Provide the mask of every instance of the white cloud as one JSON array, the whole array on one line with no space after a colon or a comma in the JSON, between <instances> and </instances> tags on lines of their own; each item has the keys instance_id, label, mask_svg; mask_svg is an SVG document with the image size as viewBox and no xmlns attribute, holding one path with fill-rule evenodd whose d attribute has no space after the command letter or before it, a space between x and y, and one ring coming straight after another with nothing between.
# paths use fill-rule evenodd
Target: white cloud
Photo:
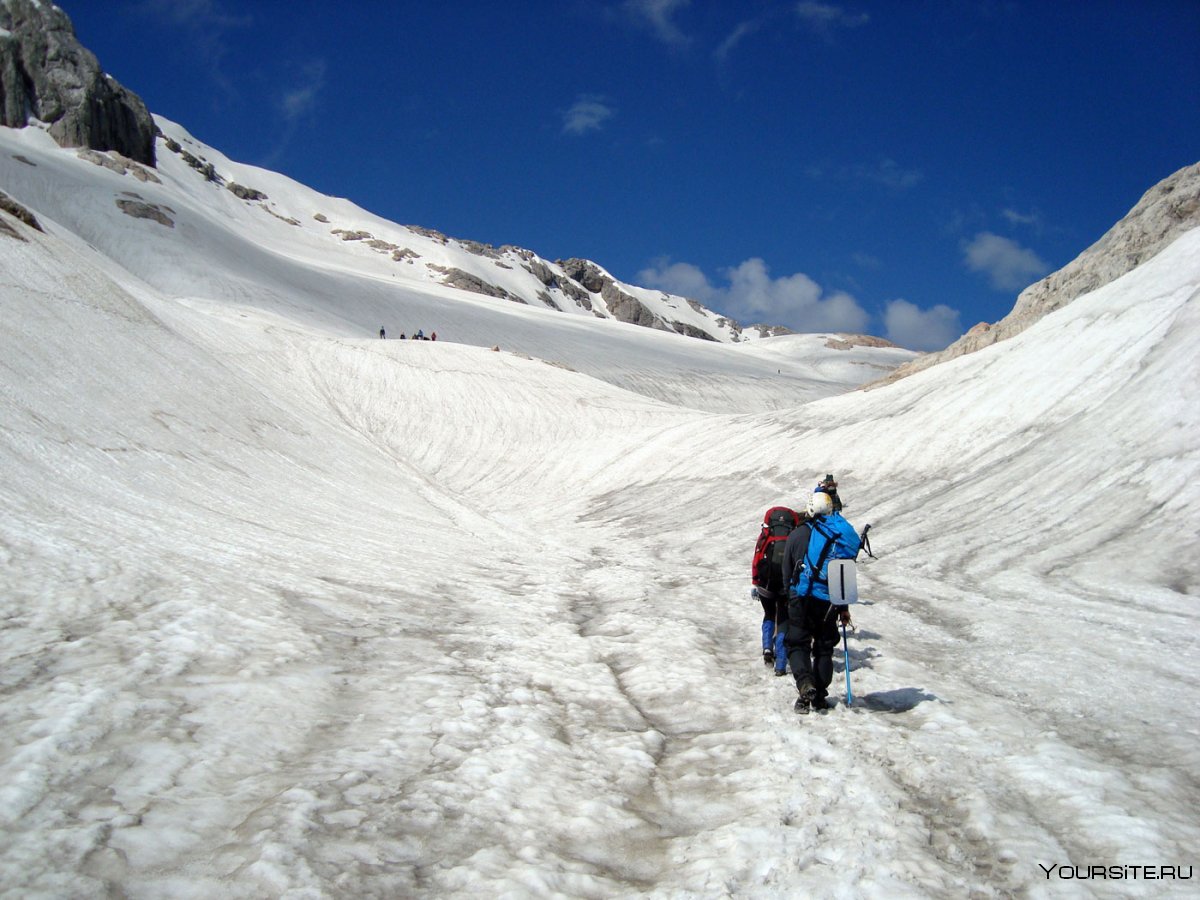
<instances>
[{"instance_id":1,"label":"white cloud","mask_svg":"<svg viewBox=\"0 0 1200 900\"><path fill-rule=\"evenodd\" d=\"M878 164L857 166L853 170L854 176L860 180L875 182L896 191L905 190L913 187L921 181L923 177L921 171L910 169L903 169L893 160L884 158Z\"/></svg>"},{"instance_id":2,"label":"white cloud","mask_svg":"<svg viewBox=\"0 0 1200 900\"><path fill-rule=\"evenodd\" d=\"M849 13L841 7L812 0L802 0L795 5L796 15L805 23L818 32L828 37L835 28L856 28L867 24L871 20L867 13L855 14Z\"/></svg>"},{"instance_id":3,"label":"white cloud","mask_svg":"<svg viewBox=\"0 0 1200 900\"><path fill-rule=\"evenodd\" d=\"M605 122L615 114L614 110L606 103L602 97L585 95L579 97L564 115L563 132L568 134L581 135L594 130L600 130Z\"/></svg>"},{"instance_id":4,"label":"white cloud","mask_svg":"<svg viewBox=\"0 0 1200 900\"><path fill-rule=\"evenodd\" d=\"M800 332L864 332L869 320L868 314L850 294L843 292L826 293L813 279L802 273L772 279L764 260L752 257L736 267L721 272L729 286L715 286L698 267L687 263L673 263L663 260L637 274L641 284L695 299L745 324L780 324Z\"/></svg>"},{"instance_id":5,"label":"white cloud","mask_svg":"<svg viewBox=\"0 0 1200 900\"><path fill-rule=\"evenodd\" d=\"M884 313L885 336L893 342L908 349L925 351L943 349L959 337L962 333L960 312L942 304L924 310L902 298L888 302Z\"/></svg>"},{"instance_id":6,"label":"white cloud","mask_svg":"<svg viewBox=\"0 0 1200 900\"><path fill-rule=\"evenodd\" d=\"M688 263L679 262L673 263L666 259L659 259L650 267L641 271L637 277L639 283L671 293L697 300L706 304L714 300L718 295L718 289L711 285L706 275L698 267Z\"/></svg>"},{"instance_id":7,"label":"white cloud","mask_svg":"<svg viewBox=\"0 0 1200 900\"><path fill-rule=\"evenodd\" d=\"M1014 226L1028 226L1040 230L1042 224L1042 220L1040 214L1036 212L1025 214L1010 208L1006 208L1001 211L1001 216Z\"/></svg>"},{"instance_id":8,"label":"white cloud","mask_svg":"<svg viewBox=\"0 0 1200 900\"><path fill-rule=\"evenodd\" d=\"M964 243L965 264L971 271L986 274L995 290L1020 290L1050 270L1049 265L1029 249L1022 247L1013 240L988 232L981 232L970 241Z\"/></svg>"},{"instance_id":9,"label":"white cloud","mask_svg":"<svg viewBox=\"0 0 1200 900\"><path fill-rule=\"evenodd\" d=\"M691 40L674 21L673 17L677 11L690 5L691 0L625 0L621 8L639 25L649 28L654 35L666 44L673 46L685 46Z\"/></svg>"},{"instance_id":10,"label":"white cloud","mask_svg":"<svg viewBox=\"0 0 1200 900\"><path fill-rule=\"evenodd\" d=\"M805 174L814 180L823 181L827 179L863 184L877 184L897 192L909 190L921 182L924 177L920 170L903 168L895 161L889 158L882 158L876 163L863 163L833 167L815 163L807 165L804 170Z\"/></svg>"},{"instance_id":11,"label":"white cloud","mask_svg":"<svg viewBox=\"0 0 1200 900\"><path fill-rule=\"evenodd\" d=\"M290 122L300 118L312 109L315 105L317 97L325 85L326 64L324 60L317 60L307 65L303 71L301 83L297 86L284 92L280 105L284 118Z\"/></svg>"},{"instance_id":12,"label":"white cloud","mask_svg":"<svg viewBox=\"0 0 1200 900\"><path fill-rule=\"evenodd\" d=\"M252 17L244 13L231 13L226 11L223 4L213 0L144 0L138 10L165 19L177 25L184 25L204 29L219 29L231 27L246 27L253 23Z\"/></svg>"},{"instance_id":13,"label":"white cloud","mask_svg":"<svg viewBox=\"0 0 1200 900\"><path fill-rule=\"evenodd\" d=\"M231 30L254 27L254 17L245 13L229 13L218 0L144 0L136 9L141 13L182 31L185 35L178 44L203 62L212 81L226 97L237 97L239 93L239 79L227 73L226 58L232 53L227 36Z\"/></svg>"},{"instance_id":14,"label":"white cloud","mask_svg":"<svg viewBox=\"0 0 1200 900\"><path fill-rule=\"evenodd\" d=\"M856 252L852 254L851 258L854 263L862 268L872 270L878 270L882 268L883 262L879 257L863 252Z\"/></svg>"},{"instance_id":15,"label":"white cloud","mask_svg":"<svg viewBox=\"0 0 1200 900\"><path fill-rule=\"evenodd\" d=\"M743 40L753 35L763 26L765 19L761 18L740 23L722 42L713 55L720 61L725 61L736 46Z\"/></svg>"}]
</instances>

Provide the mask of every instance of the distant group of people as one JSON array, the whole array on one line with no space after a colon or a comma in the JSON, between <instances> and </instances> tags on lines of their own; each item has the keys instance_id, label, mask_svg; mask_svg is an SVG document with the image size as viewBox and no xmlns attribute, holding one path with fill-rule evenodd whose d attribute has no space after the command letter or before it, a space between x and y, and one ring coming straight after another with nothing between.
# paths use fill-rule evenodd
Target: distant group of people
<instances>
[{"instance_id":1,"label":"distant group of people","mask_svg":"<svg viewBox=\"0 0 1200 900\"><path fill-rule=\"evenodd\" d=\"M752 564L752 596L762 604L762 653L765 664L773 666L775 675L785 676L790 665L799 695L794 708L797 713L825 710L833 672L833 650L838 641L838 626L852 626L848 605L831 604L827 571L831 559L855 559L864 543L841 513L842 505L834 478L828 474L817 485L801 513L782 506L769 508L764 517Z\"/></svg>"},{"instance_id":2,"label":"distant group of people","mask_svg":"<svg viewBox=\"0 0 1200 900\"><path fill-rule=\"evenodd\" d=\"M413 340L428 340L437 341L437 333L433 332L427 337L420 328L412 337ZM382 325L379 332L379 339L386 339L386 330ZM404 331L400 333L399 339L404 340L409 339Z\"/></svg>"}]
</instances>

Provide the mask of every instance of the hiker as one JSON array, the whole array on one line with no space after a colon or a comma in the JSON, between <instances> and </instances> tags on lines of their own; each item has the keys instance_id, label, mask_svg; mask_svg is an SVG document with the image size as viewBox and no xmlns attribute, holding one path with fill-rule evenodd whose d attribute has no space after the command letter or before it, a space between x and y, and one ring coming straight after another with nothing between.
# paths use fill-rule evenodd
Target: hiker
<instances>
[{"instance_id":1,"label":"hiker","mask_svg":"<svg viewBox=\"0 0 1200 900\"><path fill-rule=\"evenodd\" d=\"M786 675L787 659L784 649L784 637L787 619L788 585L790 570L785 569L783 563L784 550L788 536L802 522L802 516L788 507L774 506L766 511L755 547L752 565L752 598L761 603L763 612L761 627L762 657L764 664L773 667L776 676Z\"/></svg>"},{"instance_id":2,"label":"hiker","mask_svg":"<svg viewBox=\"0 0 1200 900\"><path fill-rule=\"evenodd\" d=\"M420 340L424 340L425 338L424 334L422 329L419 329L415 336L415 339Z\"/></svg>"},{"instance_id":3,"label":"hiker","mask_svg":"<svg viewBox=\"0 0 1200 900\"><path fill-rule=\"evenodd\" d=\"M436 331L432 332L430 340L434 341L438 340L437 339L437 335Z\"/></svg>"},{"instance_id":4,"label":"hiker","mask_svg":"<svg viewBox=\"0 0 1200 900\"><path fill-rule=\"evenodd\" d=\"M379 331L379 335L380 339L385 339L386 336L384 327L382 325Z\"/></svg>"},{"instance_id":5,"label":"hiker","mask_svg":"<svg viewBox=\"0 0 1200 900\"><path fill-rule=\"evenodd\" d=\"M831 474L826 474L816 489L829 494L832 498L835 512L841 512L843 505L837 491L837 483Z\"/></svg>"},{"instance_id":6,"label":"hiker","mask_svg":"<svg viewBox=\"0 0 1200 900\"><path fill-rule=\"evenodd\" d=\"M405 332L401 332L399 340L405 340L407 339L406 334Z\"/></svg>"},{"instance_id":7,"label":"hiker","mask_svg":"<svg viewBox=\"0 0 1200 900\"><path fill-rule=\"evenodd\" d=\"M810 498L806 511L809 520L790 533L784 551L784 572L791 572L788 608L788 620L784 645L799 695L794 707L797 713L805 714L811 710L824 711L827 707L828 690L833 674L833 650L838 641L838 625L851 625L849 606L833 606L829 601L827 570L829 559L854 558L861 545L860 538L850 523L835 510L833 496L819 485Z\"/></svg>"}]
</instances>

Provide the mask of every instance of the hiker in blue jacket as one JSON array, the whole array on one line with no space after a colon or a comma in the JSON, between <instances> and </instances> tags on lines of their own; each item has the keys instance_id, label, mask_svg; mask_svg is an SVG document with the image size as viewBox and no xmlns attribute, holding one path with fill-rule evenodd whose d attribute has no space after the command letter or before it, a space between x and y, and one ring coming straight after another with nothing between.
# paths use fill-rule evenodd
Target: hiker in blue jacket
<instances>
[{"instance_id":1,"label":"hiker in blue jacket","mask_svg":"<svg viewBox=\"0 0 1200 900\"><path fill-rule=\"evenodd\" d=\"M784 645L799 694L794 708L797 713L826 710L828 690L833 674L833 649L837 645L839 623L851 624L848 606L833 606L829 601L827 568L829 559L854 558L860 548L860 539L852 525L835 510L832 496L819 487L810 498L807 509L809 521L792 532L785 547L784 562L790 585L787 629L785 633Z\"/></svg>"}]
</instances>

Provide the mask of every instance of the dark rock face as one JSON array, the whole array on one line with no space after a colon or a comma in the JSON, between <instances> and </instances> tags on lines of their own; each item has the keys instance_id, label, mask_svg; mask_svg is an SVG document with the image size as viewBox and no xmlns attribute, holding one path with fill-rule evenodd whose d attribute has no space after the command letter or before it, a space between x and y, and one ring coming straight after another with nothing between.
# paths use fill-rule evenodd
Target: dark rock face
<instances>
[{"instance_id":1,"label":"dark rock face","mask_svg":"<svg viewBox=\"0 0 1200 900\"><path fill-rule=\"evenodd\" d=\"M590 293L600 293L608 281L598 267L586 260L575 258L570 259L556 261L568 277L580 284Z\"/></svg>"},{"instance_id":2,"label":"dark rock face","mask_svg":"<svg viewBox=\"0 0 1200 900\"><path fill-rule=\"evenodd\" d=\"M601 293L611 314L618 320L642 326L668 331L673 330L636 298L620 289L614 281L606 281Z\"/></svg>"},{"instance_id":3,"label":"dark rock face","mask_svg":"<svg viewBox=\"0 0 1200 900\"><path fill-rule=\"evenodd\" d=\"M154 167L156 127L150 114L140 98L103 73L95 56L77 41L69 18L62 10L48 2L37 3L32 0L6 0L0 3L0 29L9 33L0 35L0 125L17 128L27 126L31 118L49 124L49 134L63 147L84 147L101 151L114 150L142 164Z\"/></svg>"},{"instance_id":4,"label":"dark rock face","mask_svg":"<svg viewBox=\"0 0 1200 900\"><path fill-rule=\"evenodd\" d=\"M556 261L567 276L592 294L600 293L611 315L617 320L666 331L674 330L690 334L675 322L675 327L666 323L646 307L641 301L619 288L613 279L604 274L595 264L583 259L574 258Z\"/></svg>"}]
</instances>

